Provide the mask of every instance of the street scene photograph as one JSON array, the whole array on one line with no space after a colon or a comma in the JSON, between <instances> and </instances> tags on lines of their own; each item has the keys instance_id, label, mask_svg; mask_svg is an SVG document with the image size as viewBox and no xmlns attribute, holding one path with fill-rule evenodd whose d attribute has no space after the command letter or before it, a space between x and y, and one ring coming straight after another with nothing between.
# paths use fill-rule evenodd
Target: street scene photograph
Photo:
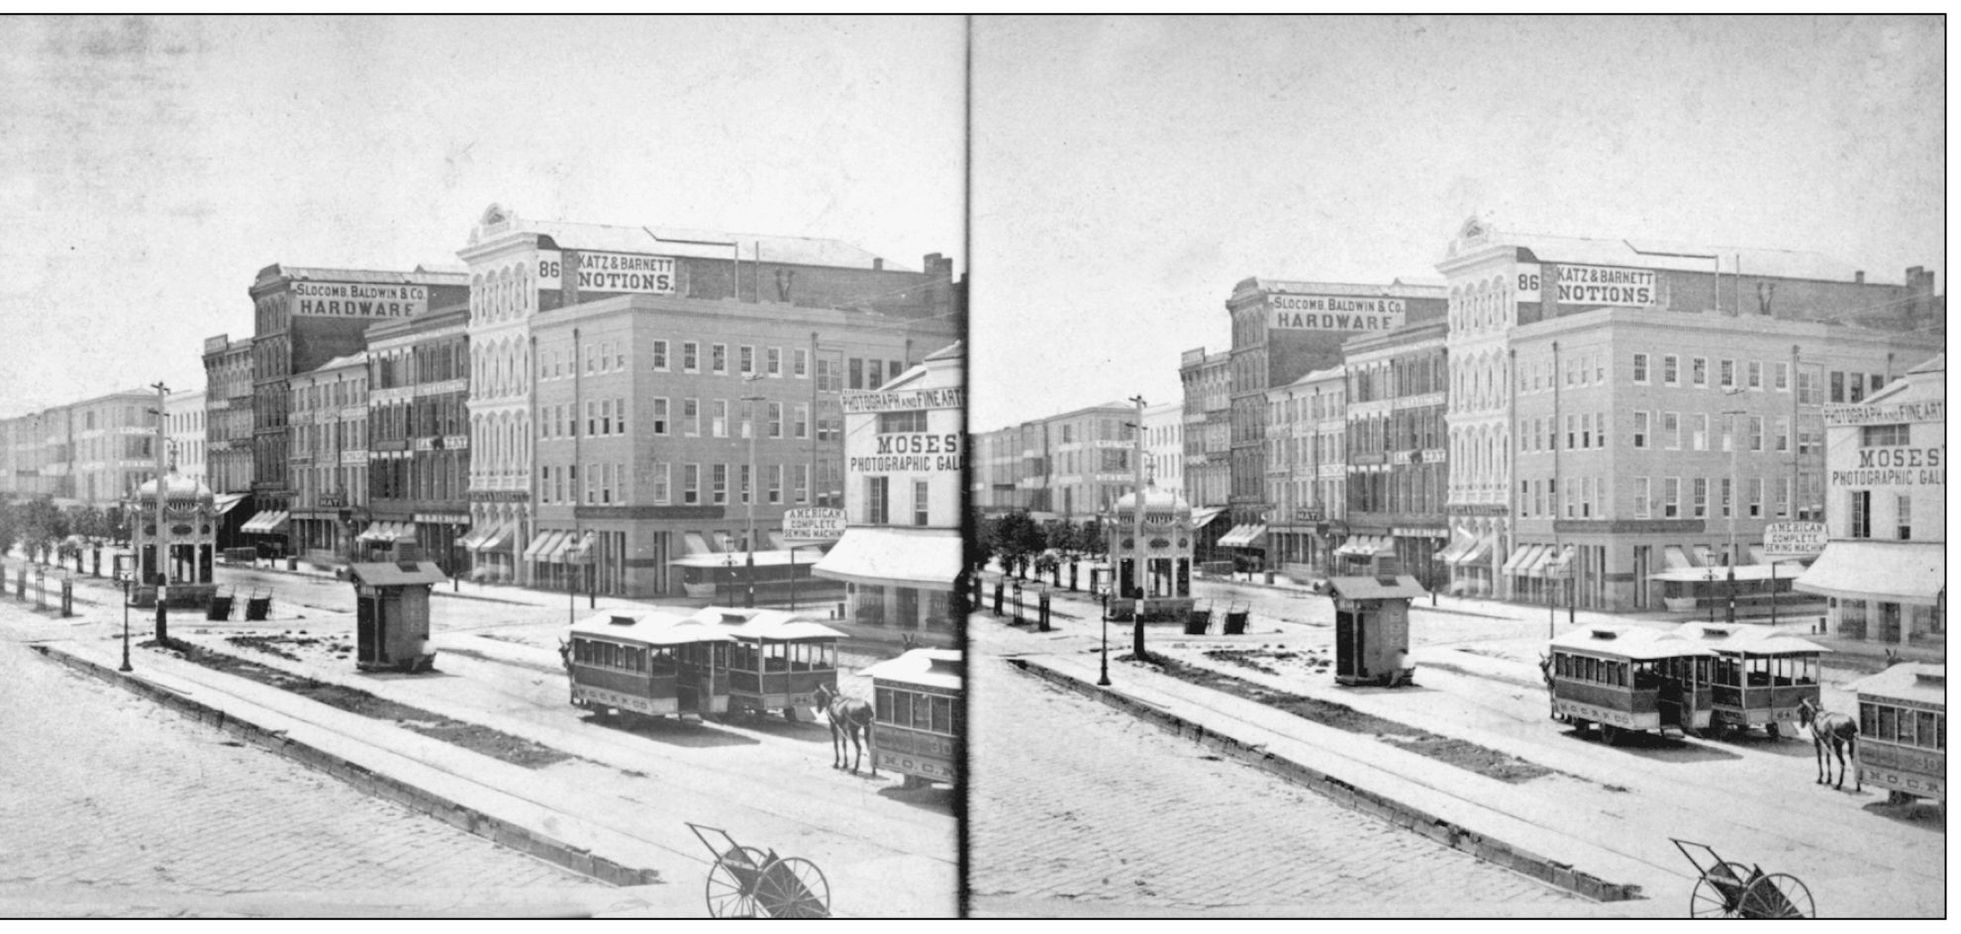
<instances>
[{"instance_id":1,"label":"street scene photograph","mask_svg":"<svg viewBox=\"0 0 1961 934\"><path fill-rule=\"evenodd\" d=\"M1616 17L1140 17L976 17L972 29L970 380L967 911L979 917L1945 918L1945 20L1940 16Z\"/></svg>"},{"instance_id":2,"label":"street scene photograph","mask_svg":"<svg viewBox=\"0 0 1961 934\"><path fill-rule=\"evenodd\" d=\"M8 82L0 189L14 271L0 295L0 746L0 916L36 918L953 917L959 913L965 416L967 23L961 18L733 18L15 16L0 22Z\"/></svg>"}]
</instances>

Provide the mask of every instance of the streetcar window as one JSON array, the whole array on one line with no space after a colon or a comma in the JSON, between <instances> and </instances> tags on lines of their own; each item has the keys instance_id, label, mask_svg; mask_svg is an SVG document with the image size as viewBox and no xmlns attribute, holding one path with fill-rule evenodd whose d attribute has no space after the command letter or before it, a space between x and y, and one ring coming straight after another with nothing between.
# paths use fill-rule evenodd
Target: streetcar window
<instances>
[{"instance_id":1,"label":"streetcar window","mask_svg":"<svg viewBox=\"0 0 1961 934\"><path fill-rule=\"evenodd\" d=\"M1618 662L1615 667L1617 680L1617 684L1622 687L1627 687L1629 684L1629 672L1630 664L1626 662Z\"/></svg>"},{"instance_id":2,"label":"streetcar window","mask_svg":"<svg viewBox=\"0 0 1961 934\"><path fill-rule=\"evenodd\" d=\"M671 649L663 648L652 651L649 666L653 673L663 675L671 675L675 673L676 667L676 660Z\"/></svg>"},{"instance_id":3,"label":"streetcar window","mask_svg":"<svg viewBox=\"0 0 1961 934\"><path fill-rule=\"evenodd\" d=\"M1902 709L1898 713L1896 741L1903 745L1917 745L1916 738L1916 711Z\"/></svg>"},{"instance_id":4,"label":"streetcar window","mask_svg":"<svg viewBox=\"0 0 1961 934\"><path fill-rule=\"evenodd\" d=\"M895 690L892 694L893 700L891 722L900 725L909 725L912 718L912 694Z\"/></svg>"},{"instance_id":5,"label":"streetcar window","mask_svg":"<svg viewBox=\"0 0 1961 934\"><path fill-rule=\"evenodd\" d=\"M1920 745L1929 748L1944 750L1944 714L1938 714L1930 712L1921 712L1922 724L1920 732Z\"/></svg>"},{"instance_id":6,"label":"streetcar window","mask_svg":"<svg viewBox=\"0 0 1961 934\"><path fill-rule=\"evenodd\" d=\"M1889 742L1895 741L1897 733L1898 710L1889 706L1880 706L1878 710L1878 726L1873 737L1877 739Z\"/></svg>"},{"instance_id":7,"label":"streetcar window","mask_svg":"<svg viewBox=\"0 0 1961 934\"><path fill-rule=\"evenodd\" d=\"M914 729L929 731L933 728L933 723L932 709L935 698L921 694L914 699L912 725Z\"/></svg>"},{"instance_id":8,"label":"streetcar window","mask_svg":"<svg viewBox=\"0 0 1961 934\"><path fill-rule=\"evenodd\" d=\"M1752 686L1766 686L1771 683L1770 658L1760 656L1747 659L1748 675L1748 683Z\"/></svg>"},{"instance_id":9,"label":"streetcar window","mask_svg":"<svg viewBox=\"0 0 1961 934\"><path fill-rule=\"evenodd\" d=\"M931 729L937 733L947 734L951 732L951 721L952 699L944 696L933 696L932 701L932 716Z\"/></svg>"},{"instance_id":10,"label":"streetcar window","mask_svg":"<svg viewBox=\"0 0 1961 934\"><path fill-rule=\"evenodd\" d=\"M1816 656L1808 656L1802 659L1802 673L1799 683L1804 684L1817 684L1819 660Z\"/></svg>"},{"instance_id":11,"label":"streetcar window","mask_svg":"<svg viewBox=\"0 0 1961 934\"><path fill-rule=\"evenodd\" d=\"M1859 704L1860 712L1860 731L1864 735L1869 737L1877 735L1876 705L1869 703L1863 703Z\"/></svg>"},{"instance_id":12,"label":"streetcar window","mask_svg":"<svg viewBox=\"0 0 1961 934\"><path fill-rule=\"evenodd\" d=\"M888 688L876 688L875 693L875 720L882 722L892 722L893 692Z\"/></svg>"}]
</instances>

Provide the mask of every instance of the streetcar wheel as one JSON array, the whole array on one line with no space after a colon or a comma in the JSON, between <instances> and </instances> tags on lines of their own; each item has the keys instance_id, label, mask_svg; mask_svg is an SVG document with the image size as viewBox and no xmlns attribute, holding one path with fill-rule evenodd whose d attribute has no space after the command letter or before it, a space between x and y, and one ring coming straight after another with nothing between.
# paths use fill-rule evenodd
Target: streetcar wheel
<instances>
[{"instance_id":1,"label":"streetcar wheel","mask_svg":"<svg viewBox=\"0 0 1961 934\"><path fill-rule=\"evenodd\" d=\"M928 787L932 784L929 780L913 775L908 774L903 776L902 788L908 790L913 790Z\"/></svg>"},{"instance_id":2,"label":"streetcar wheel","mask_svg":"<svg viewBox=\"0 0 1961 934\"><path fill-rule=\"evenodd\" d=\"M1773 739L1780 738L1780 729L1778 724L1773 721L1765 724L1765 729L1768 736Z\"/></svg>"},{"instance_id":3,"label":"streetcar wheel","mask_svg":"<svg viewBox=\"0 0 1961 934\"><path fill-rule=\"evenodd\" d=\"M761 869L768 856L762 851L753 847L738 847L727 852L710 867L707 881L706 898L711 918L753 918L759 916L755 897Z\"/></svg>"},{"instance_id":4,"label":"streetcar wheel","mask_svg":"<svg viewBox=\"0 0 1961 934\"><path fill-rule=\"evenodd\" d=\"M790 705L782 708L782 715L784 719L790 722L798 722L799 718L795 705Z\"/></svg>"},{"instance_id":5,"label":"streetcar wheel","mask_svg":"<svg viewBox=\"0 0 1961 934\"><path fill-rule=\"evenodd\" d=\"M1620 745L1624 735L1624 731L1620 728L1616 726L1608 724L1602 724L1601 729L1603 738L1608 745Z\"/></svg>"},{"instance_id":6,"label":"streetcar wheel","mask_svg":"<svg viewBox=\"0 0 1961 934\"><path fill-rule=\"evenodd\" d=\"M1810 918L1815 916L1815 906L1807 887L1795 877L1784 873L1772 873L1757 880L1744 891L1738 913L1741 917L1756 919L1783 919Z\"/></svg>"},{"instance_id":7,"label":"streetcar wheel","mask_svg":"<svg viewBox=\"0 0 1961 934\"><path fill-rule=\"evenodd\" d=\"M757 880L754 903L762 916L772 918L827 918L830 901L828 884L823 874L814 863L799 857L787 857L769 865Z\"/></svg>"},{"instance_id":8,"label":"streetcar wheel","mask_svg":"<svg viewBox=\"0 0 1961 934\"><path fill-rule=\"evenodd\" d=\"M1589 720L1582 718L1574 718L1572 721L1576 733L1583 737L1588 734L1591 724Z\"/></svg>"}]
</instances>

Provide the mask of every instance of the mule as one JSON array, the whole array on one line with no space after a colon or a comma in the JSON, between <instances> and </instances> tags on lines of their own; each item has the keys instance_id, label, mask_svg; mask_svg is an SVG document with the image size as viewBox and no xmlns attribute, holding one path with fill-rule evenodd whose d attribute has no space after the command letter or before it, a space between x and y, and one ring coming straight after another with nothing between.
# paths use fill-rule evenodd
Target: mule
<instances>
[{"instance_id":1,"label":"mule","mask_svg":"<svg viewBox=\"0 0 1961 934\"><path fill-rule=\"evenodd\" d=\"M1838 760L1839 772L1835 790L1841 790L1846 767L1846 753L1849 748L1856 760L1856 742L1859 731L1858 723L1850 716L1821 710L1813 705L1808 697L1800 702L1798 710L1801 728L1807 730L1813 739L1815 755L1819 766L1818 784L1830 784L1830 758L1827 754L1827 745ZM1855 774L1855 793L1862 790L1862 780Z\"/></svg>"},{"instance_id":2,"label":"mule","mask_svg":"<svg viewBox=\"0 0 1961 934\"><path fill-rule=\"evenodd\" d=\"M856 752L856 758L852 759L849 769L853 774L857 774L865 746L873 744L873 707L864 700L844 696L827 685L818 685L814 697L826 711L834 746L834 769L845 769L847 739ZM874 758L870 775L876 777L876 753L874 745Z\"/></svg>"}]
</instances>

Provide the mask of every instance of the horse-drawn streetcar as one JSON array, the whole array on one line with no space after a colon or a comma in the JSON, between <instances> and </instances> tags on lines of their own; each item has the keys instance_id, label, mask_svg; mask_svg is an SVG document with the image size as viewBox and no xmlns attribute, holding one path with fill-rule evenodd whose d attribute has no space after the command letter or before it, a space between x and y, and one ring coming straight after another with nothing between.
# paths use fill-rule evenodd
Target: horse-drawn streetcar
<instances>
[{"instance_id":1,"label":"horse-drawn streetcar","mask_svg":"<svg viewBox=\"0 0 1961 934\"><path fill-rule=\"evenodd\" d=\"M836 694L838 669L838 642L845 634L799 614L774 610L716 607L710 606L689 618L709 625L733 638L720 672L726 677L729 710L753 714L780 711L786 719L796 720L799 707L807 711L822 705L816 694L820 686Z\"/></svg>"},{"instance_id":2,"label":"horse-drawn streetcar","mask_svg":"<svg viewBox=\"0 0 1961 934\"><path fill-rule=\"evenodd\" d=\"M1573 723L1582 733L1597 722L1609 743L1618 742L1624 733L1674 728L1688 733L1707 727L1711 719L1711 670L1717 653L1676 632L1663 632L1632 626L1594 626L1575 630L1550 641L1551 654L1541 662L1551 697L1552 717Z\"/></svg>"},{"instance_id":3,"label":"horse-drawn streetcar","mask_svg":"<svg viewBox=\"0 0 1961 934\"><path fill-rule=\"evenodd\" d=\"M874 697L874 767L885 767L904 776L907 788L936 782L955 783L958 774L957 741L962 732L961 653L955 650L920 648L869 667L863 672L872 678Z\"/></svg>"},{"instance_id":4,"label":"horse-drawn streetcar","mask_svg":"<svg viewBox=\"0 0 1961 934\"><path fill-rule=\"evenodd\" d=\"M673 614L627 611L594 617L574 624L560 651L569 676L571 704L607 715L615 711L648 716L716 716L729 707L727 655L736 642L735 636Z\"/></svg>"},{"instance_id":5,"label":"horse-drawn streetcar","mask_svg":"<svg viewBox=\"0 0 1961 934\"><path fill-rule=\"evenodd\" d=\"M1711 668L1712 723L1722 729L1743 730L1762 726L1771 737L1779 736L1781 728L1798 729L1800 705L1808 700L1815 709L1820 703L1820 656L1829 650L1795 634L1760 625L1687 622L1678 632L1717 653Z\"/></svg>"},{"instance_id":6,"label":"horse-drawn streetcar","mask_svg":"<svg viewBox=\"0 0 1961 934\"><path fill-rule=\"evenodd\" d=\"M1855 753L1858 786L1867 781L1887 790L1890 803L1901 803L1910 798L1926 798L1945 803L1945 666L1906 662L1847 686L1858 695L1859 727Z\"/></svg>"}]
</instances>

